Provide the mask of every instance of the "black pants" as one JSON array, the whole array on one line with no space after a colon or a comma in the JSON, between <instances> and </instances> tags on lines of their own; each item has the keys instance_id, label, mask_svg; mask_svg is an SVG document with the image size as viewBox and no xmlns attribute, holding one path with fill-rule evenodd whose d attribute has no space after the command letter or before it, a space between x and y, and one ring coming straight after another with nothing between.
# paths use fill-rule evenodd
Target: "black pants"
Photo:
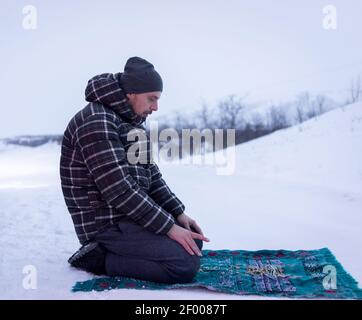
<instances>
[{"instance_id":1,"label":"black pants","mask_svg":"<svg viewBox=\"0 0 362 320\"><path fill-rule=\"evenodd\" d=\"M124 217L121 221L98 234L95 240L99 242L107 250L106 259L106 271L109 276L122 276L163 283L184 283L192 281L200 267L200 257L196 255L191 255L177 242L171 239L166 235L159 235L147 230L133 221L129 217ZM194 239L201 251L203 241Z\"/></svg>"}]
</instances>

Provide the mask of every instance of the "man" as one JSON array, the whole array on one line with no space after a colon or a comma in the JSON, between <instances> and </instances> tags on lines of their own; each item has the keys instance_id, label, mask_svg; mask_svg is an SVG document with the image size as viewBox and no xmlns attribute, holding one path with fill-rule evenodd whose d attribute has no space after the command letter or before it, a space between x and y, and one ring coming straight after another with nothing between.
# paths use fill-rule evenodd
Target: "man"
<instances>
[{"instance_id":1,"label":"man","mask_svg":"<svg viewBox=\"0 0 362 320\"><path fill-rule=\"evenodd\" d=\"M208 241L195 221L184 213L185 206L168 187L161 174L157 165L151 161L139 163L129 162L128 152L134 143L128 136L131 130L144 130L142 124L150 113L158 110L158 103L163 87L162 79L151 63L138 57L129 58L122 73L98 75L89 80L85 92L86 100L90 103L75 115L68 124L63 137L60 162L60 175L64 199L72 218L77 236L82 246L68 261L73 266L97 274L117 275L164 283L190 282L199 269L202 241ZM146 135L148 148L146 153L150 154L149 138Z\"/></svg>"}]
</instances>

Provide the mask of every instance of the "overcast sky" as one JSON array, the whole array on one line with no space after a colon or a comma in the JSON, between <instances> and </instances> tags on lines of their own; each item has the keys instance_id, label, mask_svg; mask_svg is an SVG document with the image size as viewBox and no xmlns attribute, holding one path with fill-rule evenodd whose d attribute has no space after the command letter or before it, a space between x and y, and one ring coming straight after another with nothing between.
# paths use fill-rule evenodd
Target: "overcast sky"
<instances>
[{"instance_id":1,"label":"overcast sky","mask_svg":"<svg viewBox=\"0 0 362 320\"><path fill-rule=\"evenodd\" d=\"M60 1L18 1L2 0L0 13L1 61L0 83L1 93L0 138L24 134L62 134L70 118L87 104L84 99L84 89L89 78L103 72L122 72L127 59L132 56L139 56L152 62L164 80L164 90L157 115L167 115L176 111L189 112L200 106L204 101L212 105L229 94L248 95L248 102L284 101L307 89L312 93L323 93L338 99L343 99L351 79L362 72L362 44L360 33L362 29L362 1L358 0L300 0L196 1ZM337 10L337 30L327 30L323 28L323 6L333 4ZM32 4L37 10L37 28L33 30L23 29L23 7Z\"/></svg>"}]
</instances>

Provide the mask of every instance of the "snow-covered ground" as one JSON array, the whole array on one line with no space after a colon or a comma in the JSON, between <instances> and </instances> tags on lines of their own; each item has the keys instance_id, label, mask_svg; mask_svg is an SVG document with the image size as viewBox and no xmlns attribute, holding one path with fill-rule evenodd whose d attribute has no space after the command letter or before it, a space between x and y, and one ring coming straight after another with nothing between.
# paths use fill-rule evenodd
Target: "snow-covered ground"
<instances>
[{"instance_id":1,"label":"snow-covered ground","mask_svg":"<svg viewBox=\"0 0 362 320\"><path fill-rule=\"evenodd\" d=\"M236 171L231 176L217 175L214 167L210 166L160 164L165 180L186 205L187 213L198 221L211 243L205 243L204 249L243 249L247 250L270 249L314 249L329 247L346 269L361 285L362 281L361 231L362 224L362 103L331 111L298 126L286 129L236 147ZM212 292L205 289L187 289L156 291L125 289L105 292L73 293L69 290L75 282L93 278L90 274L70 268L66 260L79 246L61 193L58 169L60 147L54 143L35 148L0 145L0 282L2 287L0 298L5 299L246 299L263 297L229 295ZM37 271L37 289L25 289L23 285L23 268L28 265L34 266Z\"/></svg>"}]
</instances>

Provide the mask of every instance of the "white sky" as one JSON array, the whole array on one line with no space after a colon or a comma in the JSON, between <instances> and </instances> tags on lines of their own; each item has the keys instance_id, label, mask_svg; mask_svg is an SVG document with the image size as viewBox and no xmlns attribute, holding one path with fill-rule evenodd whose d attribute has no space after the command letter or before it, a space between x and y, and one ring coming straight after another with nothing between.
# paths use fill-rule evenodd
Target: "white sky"
<instances>
[{"instance_id":1,"label":"white sky","mask_svg":"<svg viewBox=\"0 0 362 320\"><path fill-rule=\"evenodd\" d=\"M75 113L86 105L84 98L84 89L89 78L102 72L121 72L128 57L137 55L152 62L163 78L164 90L157 115L167 115L178 110L188 112L200 106L203 100L212 105L229 94L248 95L248 102L274 102L286 100L305 90L315 93L325 93L337 99L344 99L351 79L362 72L362 45L360 33L362 29L362 0L334 0L330 1L312 0L281 0L215 1L211 0L157 1L18 1L2 0L0 13L1 60L0 85L1 91L0 138L23 134L58 134L63 132L68 122ZM323 6L334 4L337 9L337 30L326 30L322 28ZM28 4L37 7L38 25L36 30L25 30L22 25L24 15L21 10Z\"/></svg>"}]
</instances>

